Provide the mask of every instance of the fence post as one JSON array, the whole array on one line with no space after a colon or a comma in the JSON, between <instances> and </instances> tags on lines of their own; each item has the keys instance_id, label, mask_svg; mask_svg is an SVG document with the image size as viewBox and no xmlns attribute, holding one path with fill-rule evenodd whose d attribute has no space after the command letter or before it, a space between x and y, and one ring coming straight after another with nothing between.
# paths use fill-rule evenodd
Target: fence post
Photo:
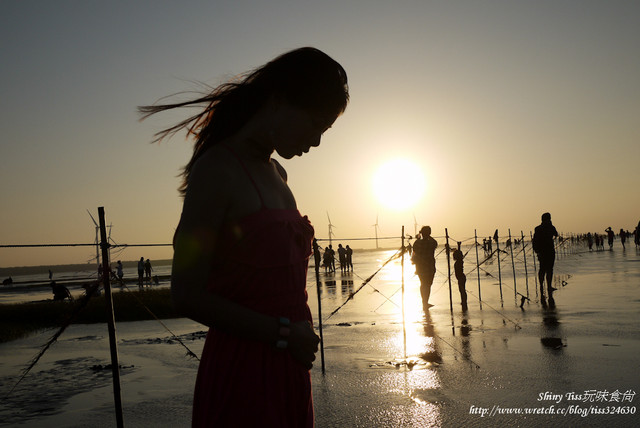
<instances>
[{"instance_id":1,"label":"fence post","mask_svg":"<svg viewBox=\"0 0 640 428\"><path fill-rule=\"evenodd\" d=\"M529 298L528 276L527 264L526 257L526 245L524 235L522 229L521 232L521 241L523 248L524 267L525 271L525 281L526 285L527 299Z\"/></svg>"},{"instance_id":2,"label":"fence post","mask_svg":"<svg viewBox=\"0 0 640 428\"><path fill-rule=\"evenodd\" d=\"M500 249L499 242L499 237L498 230L497 228L494 235L494 239L496 242L496 249L498 265L499 281L499 285L501 301L501 306L503 306L503 294L502 290L501 273Z\"/></svg>"},{"instance_id":3,"label":"fence post","mask_svg":"<svg viewBox=\"0 0 640 428\"><path fill-rule=\"evenodd\" d=\"M477 266L476 266L478 285L478 290L479 294L478 295L480 307L481 310L482 308L481 290L480 281L480 272L479 261L478 248L477 231L478 230L474 229L475 247L476 256L476 260Z\"/></svg>"},{"instance_id":4,"label":"fence post","mask_svg":"<svg viewBox=\"0 0 640 428\"><path fill-rule=\"evenodd\" d=\"M321 284L319 272L319 267L320 267L318 262L321 258L319 253L319 249L316 238L313 242L314 259L316 282L317 289L318 311L318 323L320 340L321 362L321 370L324 376L325 372L324 343L323 338L322 313L321 304Z\"/></svg>"},{"instance_id":5,"label":"fence post","mask_svg":"<svg viewBox=\"0 0 640 428\"><path fill-rule=\"evenodd\" d=\"M107 239L104 207L98 208L99 217L102 259L102 277L107 309L108 332L109 336L113 382L113 388L117 427L120 428L124 427L121 396L120 380L115 323L113 304L110 282L110 270L108 249L110 248Z\"/></svg>"},{"instance_id":6,"label":"fence post","mask_svg":"<svg viewBox=\"0 0 640 428\"><path fill-rule=\"evenodd\" d=\"M513 276L514 282L514 297L517 305L517 289L516 276L514 258L514 242L513 244L510 228L508 230L510 246L512 265Z\"/></svg>"},{"instance_id":7,"label":"fence post","mask_svg":"<svg viewBox=\"0 0 640 428\"><path fill-rule=\"evenodd\" d=\"M534 276L536 295L536 299L538 296L538 282L537 269L536 262L535 251L533 251L533 236L531 231L530 230L530 235L532 246L532 256L534 267ZM542 294L541 297L543 297Z\"/></svg>"},{"instance_id":8,"label":"fence post","mask_svg":"<svg viewBox=\"0 0 640 428\"><path fill-rule=\"evenodd\" d=\"M402 311L403 333L404 355L405 364L407 357L407 345L406 334L405 311L405 293L404 270L404 265L405 243L405 229L403 224L402 228L401 241L401 276L402 298Z\"/></svg>"},{"instance_id":9,"label":"fence post","mask_svg":"<svg viewBox=\"0 0 640 428\"><path fill-rule=\"evenodd\" d=\"M449 239L448 230L449 229L445 228L446 243L446 247L445 247L447 259L448 273L449 296L450 298L450 310L453 314L452 294L451 273L450 254Z\"/></svg>"}]
</instances>

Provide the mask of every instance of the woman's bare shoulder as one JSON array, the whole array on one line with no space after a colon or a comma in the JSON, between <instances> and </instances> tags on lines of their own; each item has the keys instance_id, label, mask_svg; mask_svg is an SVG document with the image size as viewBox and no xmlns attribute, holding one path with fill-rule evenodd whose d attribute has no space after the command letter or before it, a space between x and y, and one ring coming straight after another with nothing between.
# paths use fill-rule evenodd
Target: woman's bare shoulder
<instances>
[{"instance_id":1,"label":"woman's bare shoulder","mask_svg":"<svg viewBox=\"0 0 640 428\"><path fill-rule=\"evenodd\" d=\"M284 167L275 159L271 159L271 161L274 165L276 169L276 170L282 178L284 182L287 182L287 177L288 179L287 173Z\"/></svg>"},{"instance_id":2,"label":"woman's bare shoulder","mask_svg":"<svg viewBox=\"0 0 640 428\"><path fill-rule=\"evenodd\" d=\"M191 175L195 178L232 178L236 173L236 169L232 167L236 163L234 158L228 150L219 145L215 145L207 150L197 159L192 168Z\"/></svg>"},{"instance_id":3,"label":"woman's bare shoulder","mask_svg":"<svg viewBox=\"0 0 640 428\"><path fill-rule=\"evenodd\" d=\"M183 217L186 212L197 216L202 215L206 212L224 211L229 205L234 191L233 184L237 179L237 171L232 167L233 163L229 153L222 148L214 146L201 155L192 166L190 173L183 206Z\"/></svg>"}]
</instances>

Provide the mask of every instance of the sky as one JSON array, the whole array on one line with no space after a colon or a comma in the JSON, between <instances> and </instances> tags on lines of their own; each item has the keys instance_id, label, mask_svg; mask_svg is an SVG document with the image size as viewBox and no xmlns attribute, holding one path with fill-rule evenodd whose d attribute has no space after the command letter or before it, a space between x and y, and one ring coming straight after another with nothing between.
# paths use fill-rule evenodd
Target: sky
<instances>
[{"instance_id":1,"label":"sky","mask_svg":"<svg viewBox=\"0 0 640 428\"><path fill-rule=\"evenodd\" d=\"M120 244L170 243L181 212L178 174L191 155L192 145L182 134L160 144L150 144L154 133L180 120L186 113L164 113L140 123L135 107L150 104L165 96L198 88L194 81L216 86L297 46L316 46L341 63L348 73L351 101L345 113L324 136L321 146L300 158L282 160L301 213L309 216L319 239L328 238L328 217L333 225L334 240L375 237L393 237L414 233L415 224L432 226L434 236L443 236L445 227L454 240L488 236L498 229L501 236L528 234L547 210L560 233L602 232L608 226L633 230L640 219L640 167L640 1L519 1L515 0L457 1L295 0L253 1L64 1L0 0L0 162L0 245L72 243L94 243L97 209L104 206L112 240ZM38 249L0 248L0 267L89 262L95 249L57 247ZM376 171L388 162L398 159L418 165L421 175L397 173L399 194L421 194L413 206L397 209L376 198L373 186ZM118 254L123 260L171 258L171 247L129 248ZM353 241L352 248L372 246L374 241ZM400 239L381 241L387 246L400 246Z\"/></svg>"}]
</instances>

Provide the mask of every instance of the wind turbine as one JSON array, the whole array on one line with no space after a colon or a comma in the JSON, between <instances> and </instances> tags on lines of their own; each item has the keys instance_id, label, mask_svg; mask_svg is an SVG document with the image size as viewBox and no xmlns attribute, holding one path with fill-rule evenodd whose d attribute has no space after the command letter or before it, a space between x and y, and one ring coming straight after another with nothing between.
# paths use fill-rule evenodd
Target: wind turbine
<instances>
[{"instance_id":1,"label":"wind turbine","mask_svg":"<svg viewBox=\"0 0 640 428\"><path fill-rule=\"evenodd\" d=\"M87 212L92 220L95 226L95 230L96 236L95 234L96 255L96 260L98 272L100 271L100 228L98 224L87 208ZM112 223L108 227L109 229L107 242L112 241L111 237L111 233ZM110 255L110 247L109 250L109 260L111 260ZM104 266L105 272L107 267Z\"/></svg>"},{"instance_id":2,"label":"wind turbine","mask_svg":"<svg viewBox=\"0 0 640 428\"><path fill-rule=\"evenodd\" d=\"M100 253L99 251L100 247L99 238L100 228L98 224L93 217L88 209L87 208L87 212L92 220L95 226L95 231L96 235L95 236L96 254L96 258L97 268L99 272L100 257Z\"/></svg>"},{"instance_id":3,"label":"wind turbine","mask_svg":"<svg viewBox=\"0 0 640 428\"><path fill-rule=\"evenodd\" d=\"M376 249L378 249L378 228L379 230L378 221L378 215L376 215L376 223L371 227L374 227L375 235Z\"/></svg>"},{"instance_id":4,"label":"wind turbine","mask_svg":"<svg viewBox=\"0 0 640 428\"><path fill-rule=\"evenodd\" d=\"M327 211L328 225L329 243L330 247L332 244L332 236L334 235L332 229L336 226L332 225L328 212Z\"/></svg>"}]
</instances>

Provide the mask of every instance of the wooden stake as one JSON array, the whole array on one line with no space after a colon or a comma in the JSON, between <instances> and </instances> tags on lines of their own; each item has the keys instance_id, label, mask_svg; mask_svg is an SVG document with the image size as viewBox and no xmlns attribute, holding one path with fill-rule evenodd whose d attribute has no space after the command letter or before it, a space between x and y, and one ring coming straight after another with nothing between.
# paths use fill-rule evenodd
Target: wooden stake
<instances>
[{"instance_id":1,"label":"wooden stake","mask_svg":"<svg viewBox=\"0 0 640 428\"><path fill-rule=\"evenodd\" d=\"M536 295L536 299L538 296L538 280L536 262L535 252L533 250L533 236L531 231L530 230L530 235L532 246L532 255L534 267L534 276ZM542 294L540 297L544 297Z\"/></svg>"},{"instance_id":2,"label":"wooden stake","mask_svg":"<svg viewBox=\"0 0 640 428\"><path fill-rule=\"evenodd\" d=\"M115 327L115 321L112 296L110 284L110 272L109 257L108 253L109 245L106 232L104 207L98 207L101 240L102 262L102 277L107 309L107 317L113 381L114 402L115 406L117 427L122 428L124 425L122 407L119 369L116 334Z\"/></svg>"},{"instance_id":3,"label":"wooden stake","mask_svg":"<svg viewBox=\"0 0 640 428\"><path fill-rule=\"evenodd\" d=\"M476 269L477 273L478 289L478 296L480 305L480 309L482 309L481 289L480 276L480 268L479 261L478 248L477 231L475 228L474 230L475 245L476 259L477 266Z\"/></svg>"},{"instance_id":4,"label":"wooden stake","mask_svg":"<svg viewBox=\"0 0 640 428\"><path fill-rule=\"evenodd\" d=\"M523 232L521 229L521 243L523 247L524 266L525 272L525 278L526 286L527 298L529 298L528 276L527 266L526 255L526 245Z\"/></svg>"},{"instance_id":5,"label":"wooden stake","mask_svg":"<svg viewBox=\"0 0 640 428\"><path fill-rule=\"evenodd\" d=\"M315 268L316 281L317 289L318 313L318 324L320 340L321 362L321 369L323 376L325 373L324 343L323 338L322 318L321 299L321 284L319 272L319 264L316 262L314 262ZM315 261L320 260L320 257L318 257L319 250L317 242L314 240L313 244L314 258Z\"/></svg>"},{"instance_id":6,"label":"wooden stake","mask_svg":"<svg viewBox=\"0 0 640 428\"><path fill-rule=\"evenodd\" d=\"M402 298L402 311L403 331L404 353L404 359L406 364L407 354L406 326L405 319L405 294L404 271L404 264L405 242L405 231L404 226L402 226L401 243L401 252L402 250L401 258L401 276Z\"/></svg>"},{"instance_id":7,"label":"wooden stake","mask_svg":"<svg viewBox=\"0 0 640 428\"><path fill-rule=\"evenodd\" d=\"M511 234L510 229L508 229L509 237L509 241L511 244L511 249L510 247L511 253L512 267L514 283L514 297L517 305L517 299L518 301L517 295L517 291L516 274L515 269L514 254L513 256L514 250L514 245Z\"/></svg>"},{"instance_id":8,"label":"wooden stake","mask_svg":"<svg viewBox=\"0 0 640 428\"><path fill-rule=\"evenodd\" d=\"M452 314L453 312L452 295L451 272L450 254L449 239L448 230L446 227L445 229L446 245L445 249L446 251L448 270L448 282L449 288L450 306L450 310Z\"/></svg>"},{"instance_id":9,"label":"wooden stake","mask_svg":"<svg viewBox=\"0 0 640 428\"><path fill-rule=\"evenodd\" d=\"M501 302L501 306L503 306L503 294L502 290L501 273L501 272L500 251L498 230L496 230L496 235L495 233L496 241L496 250L498 262L499 283Z\"/></svg>"}]
</instances>

